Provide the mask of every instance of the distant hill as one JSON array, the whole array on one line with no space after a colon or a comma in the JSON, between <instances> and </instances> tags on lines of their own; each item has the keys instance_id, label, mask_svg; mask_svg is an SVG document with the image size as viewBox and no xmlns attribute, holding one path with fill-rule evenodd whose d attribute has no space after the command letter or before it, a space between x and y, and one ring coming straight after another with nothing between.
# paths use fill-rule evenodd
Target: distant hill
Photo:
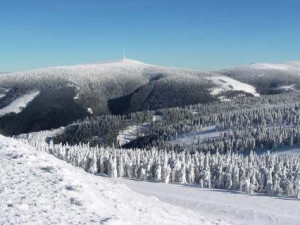
<instances>
[{"instance_id":1,"label":"distant hill","mask_svg":"<svg viewBox=\"0 0 300 225\"><path fill-rule=\"evenodd\" d=\"M251 85L255 87L258 92L262 94L270 94L296 90L300 90L300 62L294 61L296 62L289 62L278 64L257 63L223 70L216 72L225 75L237 80Z\"/></svg>"},{"instance_id":2,"label":"distant hill","mask_svg":"<svg viewBox=\"0 0 300 225\"><path fill-rule=\"evenodd\" d=\"M171 68L146 64L141 62L124 58L120 60L87 65L61 66L0 75L0 129L2 133L8 135L54 128L66 125L78 119L91 115L118 114L169 107L173 107L219 100L226 100L239 96L250 95L259 96L254 87L217 73L206 73L184 69ZM8 111L12 103L16 108L21 101L22 110ZM24 102L24 96L31 93L39 93L32 98Z\"/></svg>"}]
</instances>

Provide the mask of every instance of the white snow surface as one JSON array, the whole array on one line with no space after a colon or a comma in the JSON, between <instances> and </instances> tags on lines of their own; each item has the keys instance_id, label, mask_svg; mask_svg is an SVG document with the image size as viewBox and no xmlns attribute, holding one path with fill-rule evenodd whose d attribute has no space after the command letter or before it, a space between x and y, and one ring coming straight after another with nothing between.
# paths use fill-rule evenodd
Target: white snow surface
<instances>
[{"instance_id":1,"label":"white snow surface","mask_svg":"<svg viewBox=\"0 0 300 225\"><path fill-rule=\"evenodd\" d=\"M60 128L48 130L41 131L35 132L26 133L15 136L16 139L23 141L28 141L31 143L38 142L42 143L41 142L49 143L52 138L56 135L60 134L64 131L65 127L60 127Z\"/></svg>"},{"instance_id":2,"label":"white snow surface","mask_svg":"<svg viewBox=\"0 0 300 225\"><path fill-rule=\"evenodd\" d=\"M120 146L124 145L144 135L145 131L147 131L149 124L150 123L145 123L137 125L132 125L128 126L124 129L119 131L119 133L117 137L117 142L119 143L119 147ZM154 122L163 120L162 116L157 115L153 115L152 121Z\"/></svg>"},{"instance_id":3,"label":"white snow surface","mask_svg":"<svg viewBox=\"0 0 300 225\"><path fill-rule=\"evenodd\" d=\"M1 93L2 92L0 95L0 99L6 96L6 93L9 92L10 89L4 88L0 88L1 91L2 89ZM0 72L0 74L1 74L1 73Z\"/></svg>"},{"instance_id":4,"label":"white snow surface","mask_svg":"<svg viewBox=\"0 0 300 225\"><path fill-rule=\"evenodd\" d=\"M122 59L120 60L101 62L94 64L82 64L71 66L59 66L37 69L27 71L11 73L12 74L5 74L0 77L0 81L3 81L11 79L13 75L16 80L28 80L26 81L35 80L38 78L45 78L49 77L57 79L63 79L67 80L78 88L77 91L79 90L80 86L84 80L88 80L94 82L98 82L108 78L112 79L122 79L126 75L131 75L132 77L141 78L141 74L143 73L143 70L149 67L152 67L152 65L145 64L134 60L126 59Z\"/></svg>"},{"instance_id":5,"label":"white snow surface","mask_svg":"<svg viewBox=\"0 0 300 225\"><path fill-rule=\"evenodd\" d=\"M113 82L119 84L122 89L128 79L132 82L134 81L142 85L147 84L152 78L158 74L163 74L170 79L183 79L187 82L200 82L199 76L205 80L210 73L206 73L198 71L153 65L144 63L134 60L125 58L120 60L108 61L101 62L94 64L82 64L70 66L60 66L44 68L27 71L16 72L7 74L3 74L0 78L0 83L4 83L10 86L14 86L15 82L36 82L36 80L47 81L57 80L61 81L65 81L72 85L76 86L78 92L74 99L79 99L82 92L83 94L85 88L89 88L89 85L93 85L100 84L101 88L104 84Z\"/></svg>"},{"instance_id":6,"label":"white snow surface","mask_svg":"<svg viewBox=\"0 0 300 225\"><path fill-rule=\"evenodd\" d=\"M119 133L117 137L117 141L120 147L136 139L143 134L143 133L147 127L148 123L143 123L145 124L138 125L134 125L126 127L126 129L119 131Z\"/></svg>"},{"instance_id":7,"label":"white snow surface","mask_svg":"<svg viewBox=\"0 0 300 225\"><path fill-rule=\"evenodd\" d=\"M2 116L10 113L14 113L18 114L19 113L40 93L39 91L35 91L22 95L24 96L19 97L13 101L7 106L3 107L5 108L0 109L0 116Z\"/></svg>"},{"instance_id":8,"label":"white snow surface","mask_svg":"<svg viewBox=\"0 0 300 225\"><path fill-rule=\"evenodd\" d=\"M283 147L279 148L275 151L265 150L261 150L261 149L256 151L257 154L264 154L268 153L282 155L286 155L293 156L297 157L300 156L300 150L299 146L294 146L290 147Z\"/></svg>"},{"instance_id":9,"label":"white snow surface","mask_svg":"<svg viewBox=\"0 0 300 225\"><path fill-rule=\"evenodd\" d=\"M189 185L169 184L148 182L144 182L118 178L117 180L125 184L133 190L144 194L147 196L157 197L160 201L186 208L212 219L216 219L233 224L242 225L300 225L300 201L295 199L288 199L276 197L252 195L249 195L237 192L233 192L225 190L207 189L203 189L196 186Z\"/></svg>"},{"instance_id":10,"label":"white snow surface","mask_svg":"<svg viewBox=\"0 0 300 225\"><path fill-rule=\"evenodd\" d=\"M296 84L290 84L292 85L287 85L281 86L277 88L272 88L275 90L288 91L286 92L291 91L295 91L296 90L295 85Z\"/></svg>"},{"instance_id":11,"label":"white snow surface","mask_svg":"<svg viewBox=\"0 0 300 225\"><path fill-rule=\"evenodd\" d=\"M93 114L93 110L91 108L87 108L87 111L91 114Z\"/></svg>"},{"instance_id":12,"label":"white snow surface","mask_svg":"<svg viewBox=\"0 0 300 225\"><path fill-rule=\"evenodd\" d=\"M282 155L289 155L296 156L300 156L300 148L298 147L292 147L288 148L284 148L277 151L277 154Z\"/></svg>"},{"instance_id":13,"label":"white snow surface","mask_svg":"<svg viewBox=\"0 0 300 225\"><path fill-rule=\"evenodd\" d=\"M141 65L146 64L144 63L136 60L125 58L123 58L119 60L103 61L98 62L98 64L114 64L129 65L136 65L140 64Z\"/></svg>"},{"instance_id":14,"label":"white snow surface","mask_svg":"<svg viewBox=\"0 0 300 225\"><path fill-rule=\"evenodd\" d=\"M241 91L252 94L254 96L258 97L260 96L256 91L255 87L252 86L248 84L240 82L234 79L224 76L214 76L209 78L215 85L216 83L217 87L210 90L212 95L217 95L225 91Z\"/></svg>"},{"instance_id":15,"label":"white snow surface","mask_svg":"<svg viewBox=\"0 0 300 225\"><path fill-rule=\"evenodd\" d=\"M158 224L167 225L172 224L176 225L189 224L228 224L228 223L205 218L198 213L192 211L181 207L175 206L162 202L155 197L148 197L130 190L126 185L112 179L107 178L86 173L82 169L74 167L44 152L39 152L35 149L25 144L4 136L0 136L0 223L1 225L12 224L52 224L126 224Z\"/></svg>"},{"instance_id":16,"label":"white snow surface","mask_svg":"<svg viewBox=\"0 0 300 225\"><path fill-rule=\"evenodd\" d=\"M223 131L218 131L217 132L215 124L211 126L203 127L198 131L193 131L189 133L179 137L174 140L169 141L170 144L173 145L197 145L202 143L205 138L212 138L220 136L221 134L226 132L230 132L229 130Z\"/></svg>"}]
</instances>

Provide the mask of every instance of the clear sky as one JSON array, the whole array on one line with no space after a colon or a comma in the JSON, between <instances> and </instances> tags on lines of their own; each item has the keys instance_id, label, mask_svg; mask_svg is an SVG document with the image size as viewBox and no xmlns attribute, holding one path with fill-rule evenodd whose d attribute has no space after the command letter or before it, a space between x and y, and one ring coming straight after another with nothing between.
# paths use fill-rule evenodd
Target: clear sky
<instances>
[{"instance_id":1,"label":"clear sky","mask_svg":"<svg viewBox=\"0 0 300 225\"><path fill-rule=\"evenodd\" d=\"M17 71L59 65L69 65L83 63L92 63L103 60L117 59L121 57L122 49L126 49L127 57L149 63L162 65L197 69L205 71L256 62L278 62L294 60L300 60L300 0L170 0L1 0L0 5L0 71Z\"/></svg>"}]
</instances>

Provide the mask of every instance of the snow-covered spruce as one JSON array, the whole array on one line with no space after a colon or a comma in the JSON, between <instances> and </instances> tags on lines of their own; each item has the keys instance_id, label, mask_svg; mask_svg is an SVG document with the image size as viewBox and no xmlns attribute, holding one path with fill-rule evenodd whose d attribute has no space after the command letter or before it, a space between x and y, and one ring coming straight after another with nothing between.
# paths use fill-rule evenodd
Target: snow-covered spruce
<instances>
[{"instance_id":1,"label":"snow-covered spruce","mask_svg":"<svg viewBox=\"0 0 300 225\"><path fill-rule=\"evenodd\" d=\"M300 157L272 154L267 154L259 155L252 153L248 156L244 156L236 153L218 154L205 154L201 152L192 153L187 151L179 153L161 150L121 149L97 147L91 147L86 144L80 144L76 146L47 144L43 142L30 143L41 151L45 151L75 166L83 168L86 172L107 174L110 177L122 177L168 183L197 184L201 187L208 188L239 190L250 194L254 192L300 198Z\"/></svg>"},{"instance_id":2,"label":"snow-covered spruce","mask_svg":"<svg viewBox=\"0 0 300 225\"><path fill-rule=\"evenodd\" d=\"M261 151L276 151L287 147L300 146L300 92L296 91L291 93L253 98L236 99L231 102L224 102L165 109L154 111L144 111L127 115L90 117L76 123L68 126L59 134L53 137L55 143L68 143L73 145L82 142L102 146L121 146L123 148L145 148L150 149L154 147L161 149L167 148L171 151L175 151L185 149L189 149L214 153L218 150L220 153L233 152L244 152L248 153L252 150ZM153 119L159 116L159 120Z\"/></svg>"}]
</instances>

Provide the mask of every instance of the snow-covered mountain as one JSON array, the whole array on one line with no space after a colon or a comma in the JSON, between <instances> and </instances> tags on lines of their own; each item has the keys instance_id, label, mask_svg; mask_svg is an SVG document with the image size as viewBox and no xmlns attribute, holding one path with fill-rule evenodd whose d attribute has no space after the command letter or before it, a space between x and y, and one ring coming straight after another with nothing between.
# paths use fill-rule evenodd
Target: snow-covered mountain
<instances>
[{"instance_id":1,"label":"snow-covered mountain","mask_svg":"<svg viewBox=\"0 0 300 225\"><path fill-rule=\"evenodd\" d=\"M112 113L116 114L133 112L141 110L146 110L208 102L221 99L223 95L251 95L258 96L255 89L251 86L214 73L206 73L190 70L151 65L137 61L124 58L116 61L101 62L94 64L52 67L22 72L3 74L0 77L1 96L0 101L0 115L0 131L7 134L16 134L33 131L55 128L66 125L76 120L92 114L97 115ZM15 104L33 93L37 93L34 97L20 105Z\"/></svg>"},{"instance_id":2,"label":"snow-covered mountain","mask_svg":"<svg viewBox=\"0 0 300 225\"><path fill-rule=\"evenodd\" d=\"M237 80L251 85L255 87L258 92L262 94L266 94L279 93L287 91L300 90L300 62L296 61L290 62L276 64L264 63L256 63L222 70L217 72L230 77Z\"/></svg>"}]
</instances>

